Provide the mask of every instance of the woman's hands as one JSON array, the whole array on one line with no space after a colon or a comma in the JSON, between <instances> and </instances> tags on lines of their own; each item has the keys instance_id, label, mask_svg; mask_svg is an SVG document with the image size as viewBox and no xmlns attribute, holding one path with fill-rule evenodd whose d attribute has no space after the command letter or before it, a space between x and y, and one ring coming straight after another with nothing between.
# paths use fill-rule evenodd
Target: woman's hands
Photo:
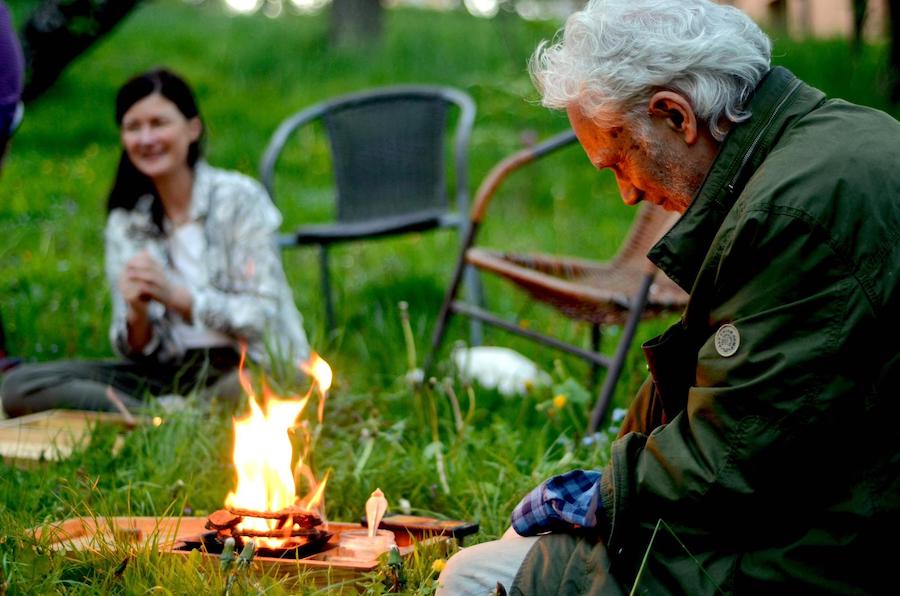
<instances>
[{"instance_id":1,"label":"woman's hands","mask_svg":"<svg viewBox=\"0 0 900 596\"><path fill-rule=\"evenodd\" d=\"M192 296L188 290L171 282L161 264L145 250L132 257L126 264L118 280L118 287L129 309L128 317L129 327L133 324L138 325L148 320L147 311L150 301L156 301L179 313L184 320L190 322L192 318Z\"/></svg>"},{"instance_id":2,"label":"woman's hands","mask_svg":"<svg viewBox=\"0 0 900 596\"><path fill-rule=\"evenodd\" d=\"M133 257L127 262L119 280L119 288L128 304L146 310L146 306L152 299L167 305L172 292L171 285L161 265L146 251L142 251Z\"/></svg>"}]
</instances>

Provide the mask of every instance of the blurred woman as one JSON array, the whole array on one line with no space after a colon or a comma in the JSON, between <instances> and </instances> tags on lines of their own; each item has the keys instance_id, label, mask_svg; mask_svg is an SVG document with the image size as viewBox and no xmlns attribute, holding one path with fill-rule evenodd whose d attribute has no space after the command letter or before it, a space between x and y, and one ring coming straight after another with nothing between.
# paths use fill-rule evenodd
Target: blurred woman
<instances>
[{"instance_id":1,"label":"blurred woman","mask_svg":"<svg viewBox=\"0 0 900 596\"><path fill-rule=\"evenodd\" d=\"M207 394L233 393L241 343L247 346L248 359L264 365L276 360L293 363L308 357L309 347L283 271L275 237L282 219L261 185L245 175L212 167L200 158L204 126L191 89L182 79L168 70L153 70L127 81L117 93L115 118L119 126L123 151L108 202L108 217L105 234L106 272L112 295L111 341L121 360L110 362L80 361L23 365L6 376L0 392L4 409L10 417L57 407L111 411L117 398L130 408L139 407L147 396L181 394L198 389Z\"/></svg>"}]
</instances>

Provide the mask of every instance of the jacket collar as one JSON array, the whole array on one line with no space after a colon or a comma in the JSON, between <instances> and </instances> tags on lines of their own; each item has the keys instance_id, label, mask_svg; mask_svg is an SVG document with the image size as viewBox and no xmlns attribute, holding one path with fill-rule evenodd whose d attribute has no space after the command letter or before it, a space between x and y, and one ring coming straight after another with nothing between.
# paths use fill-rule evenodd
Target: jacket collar
<instances>
[{"instance_id":1,"label":"jacket collar","mask_svg":"<svg viewBox=\"0 0 900 596\"><path fill-rule=\"evenodd\" d=\"M747 120L734 126L726 138L703 184L687 210L673 227L648 253L648 257L669 277L686 291L690 291L716 234L750 177L760 165L786 129L798 119L808 113L824 100L824 94L800 81L787 69L775 66L762 80L752 96L749 106L752 116Z\"/></svg>"}]
</instances>

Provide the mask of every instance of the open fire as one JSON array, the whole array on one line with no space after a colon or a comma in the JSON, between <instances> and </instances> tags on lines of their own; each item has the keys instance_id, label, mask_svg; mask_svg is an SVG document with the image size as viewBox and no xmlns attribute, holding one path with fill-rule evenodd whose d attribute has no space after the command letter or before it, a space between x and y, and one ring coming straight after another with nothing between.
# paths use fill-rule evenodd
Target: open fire
<instances>
[{"instance_id":1,"label":"open fire","mask_svg":"<svg viewBox=\"0 0 900 596\"><path fill-rule=\"evenodd\" d=\"M365 503L366 529L359 523L325 522L324 496L327 477L318 482L309 464L314 441L308 430L313 413L304 414L318 393L318 420L321 424L333 373L326 362L314 354L307 363L299 365L313 381L305 395L278 396L263 382L258 396L245 373L243 357L239 367L240 379L248 397L249 413L233 420L235 436L233 457L237 479L233 490L227 494L223 508L206 517L78 517L32 529L36 537L62 553L93 550L100 544L114 545L122 539L159 549L160 553L187 555L197 550L205 557L221 556L233 538L235 550L253 553L247 542L252 540L256 546L254 565L281 575L295 575L301 570L327 570L327 574L311 575L311 582L357 579L379 566L378 556L395 547L401 557L411 556L419 543L445 549L450 536L460 540L478 530L478 525L466 522L407 515L382 518L387 508L387 500L378 488Z\"/></svg>"},{"instance_id":2,"label":"open fire","mask_svg":"<svg viewBox=\"0 0 900 596\"><path fill-rule=\"evenodd\" d=\"M328 480L317 481L308 464L310 437L305 425L299 422L315 390L319 396L317 413L318 421L322 423L326 397L332 381L332 371L325 361L314 352L308 361L301 364L301 368L313 381L306 395L283 398L274 394L264 382L261 396L257 396L245 371L243 355L239 369L241 383L249 398L250 411L245 417L234 419L235 440L233 458L237 476L237 485L225 498L225 508L209 515L206 528L216 531L218 542L233 536L239 544L245 539L253 538L259 547L274 552L292 551L326 542L331 535L320 528L324 518L324 490ZM295 459L292 436L298 434L304 448ZM307 490L303 496L298 496L298 483L305 482Z\"/></svg>"}]
</instances>

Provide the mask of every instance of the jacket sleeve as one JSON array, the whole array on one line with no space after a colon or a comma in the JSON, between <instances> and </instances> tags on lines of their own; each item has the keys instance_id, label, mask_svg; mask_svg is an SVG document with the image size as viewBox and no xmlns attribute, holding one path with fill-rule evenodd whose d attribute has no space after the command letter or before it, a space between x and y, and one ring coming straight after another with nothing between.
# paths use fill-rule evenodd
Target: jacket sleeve
<instances>
[{"instance_id":1,"label":"jacket sleeve","mask_svg":"<svg viewBox=\"0 0 900 596\"><path fill-rule=\"evenodd\" d=\"M216 218L216 228L207 233L224 234L227 239L226 272L220 279L211 279L209 284L193 289L193 316L207 327L246 341L259 341L276 318L280 288L286 283L276 240L276 233L281 221L280 215L260 185L250 180L242 179L227 185L222 185L216 192L238 193L238 197L218 203L214 196L210 204L235 206L226 213L219 213Z\"/></svg>"},{"instance_id":2,"label":"jacket sleeve","mask_svg":"<svg viewBox=\"0 0 900 596\"><path fill-rule=\"evenodd\" d=\"M698 528L722 538L764 532L768 524L801 515L835 485L833 463L840 444L841 413L850 411L848 380L843 377L840 358L846 327L859 317L859 289L823 230L801 213L772 208L743 214L704 266L684 319L699 329L696 374L686 394L685 407L668 422L645 434L633 432L613 443L611 462L603 475L602 498L611 524L610 547L627 539L635 524L654 524L659 517L689 531ZM741 341L735 354L724 357L716 347L716 331L726 322L736 327Z\"/></svg>"}]
</instances>

